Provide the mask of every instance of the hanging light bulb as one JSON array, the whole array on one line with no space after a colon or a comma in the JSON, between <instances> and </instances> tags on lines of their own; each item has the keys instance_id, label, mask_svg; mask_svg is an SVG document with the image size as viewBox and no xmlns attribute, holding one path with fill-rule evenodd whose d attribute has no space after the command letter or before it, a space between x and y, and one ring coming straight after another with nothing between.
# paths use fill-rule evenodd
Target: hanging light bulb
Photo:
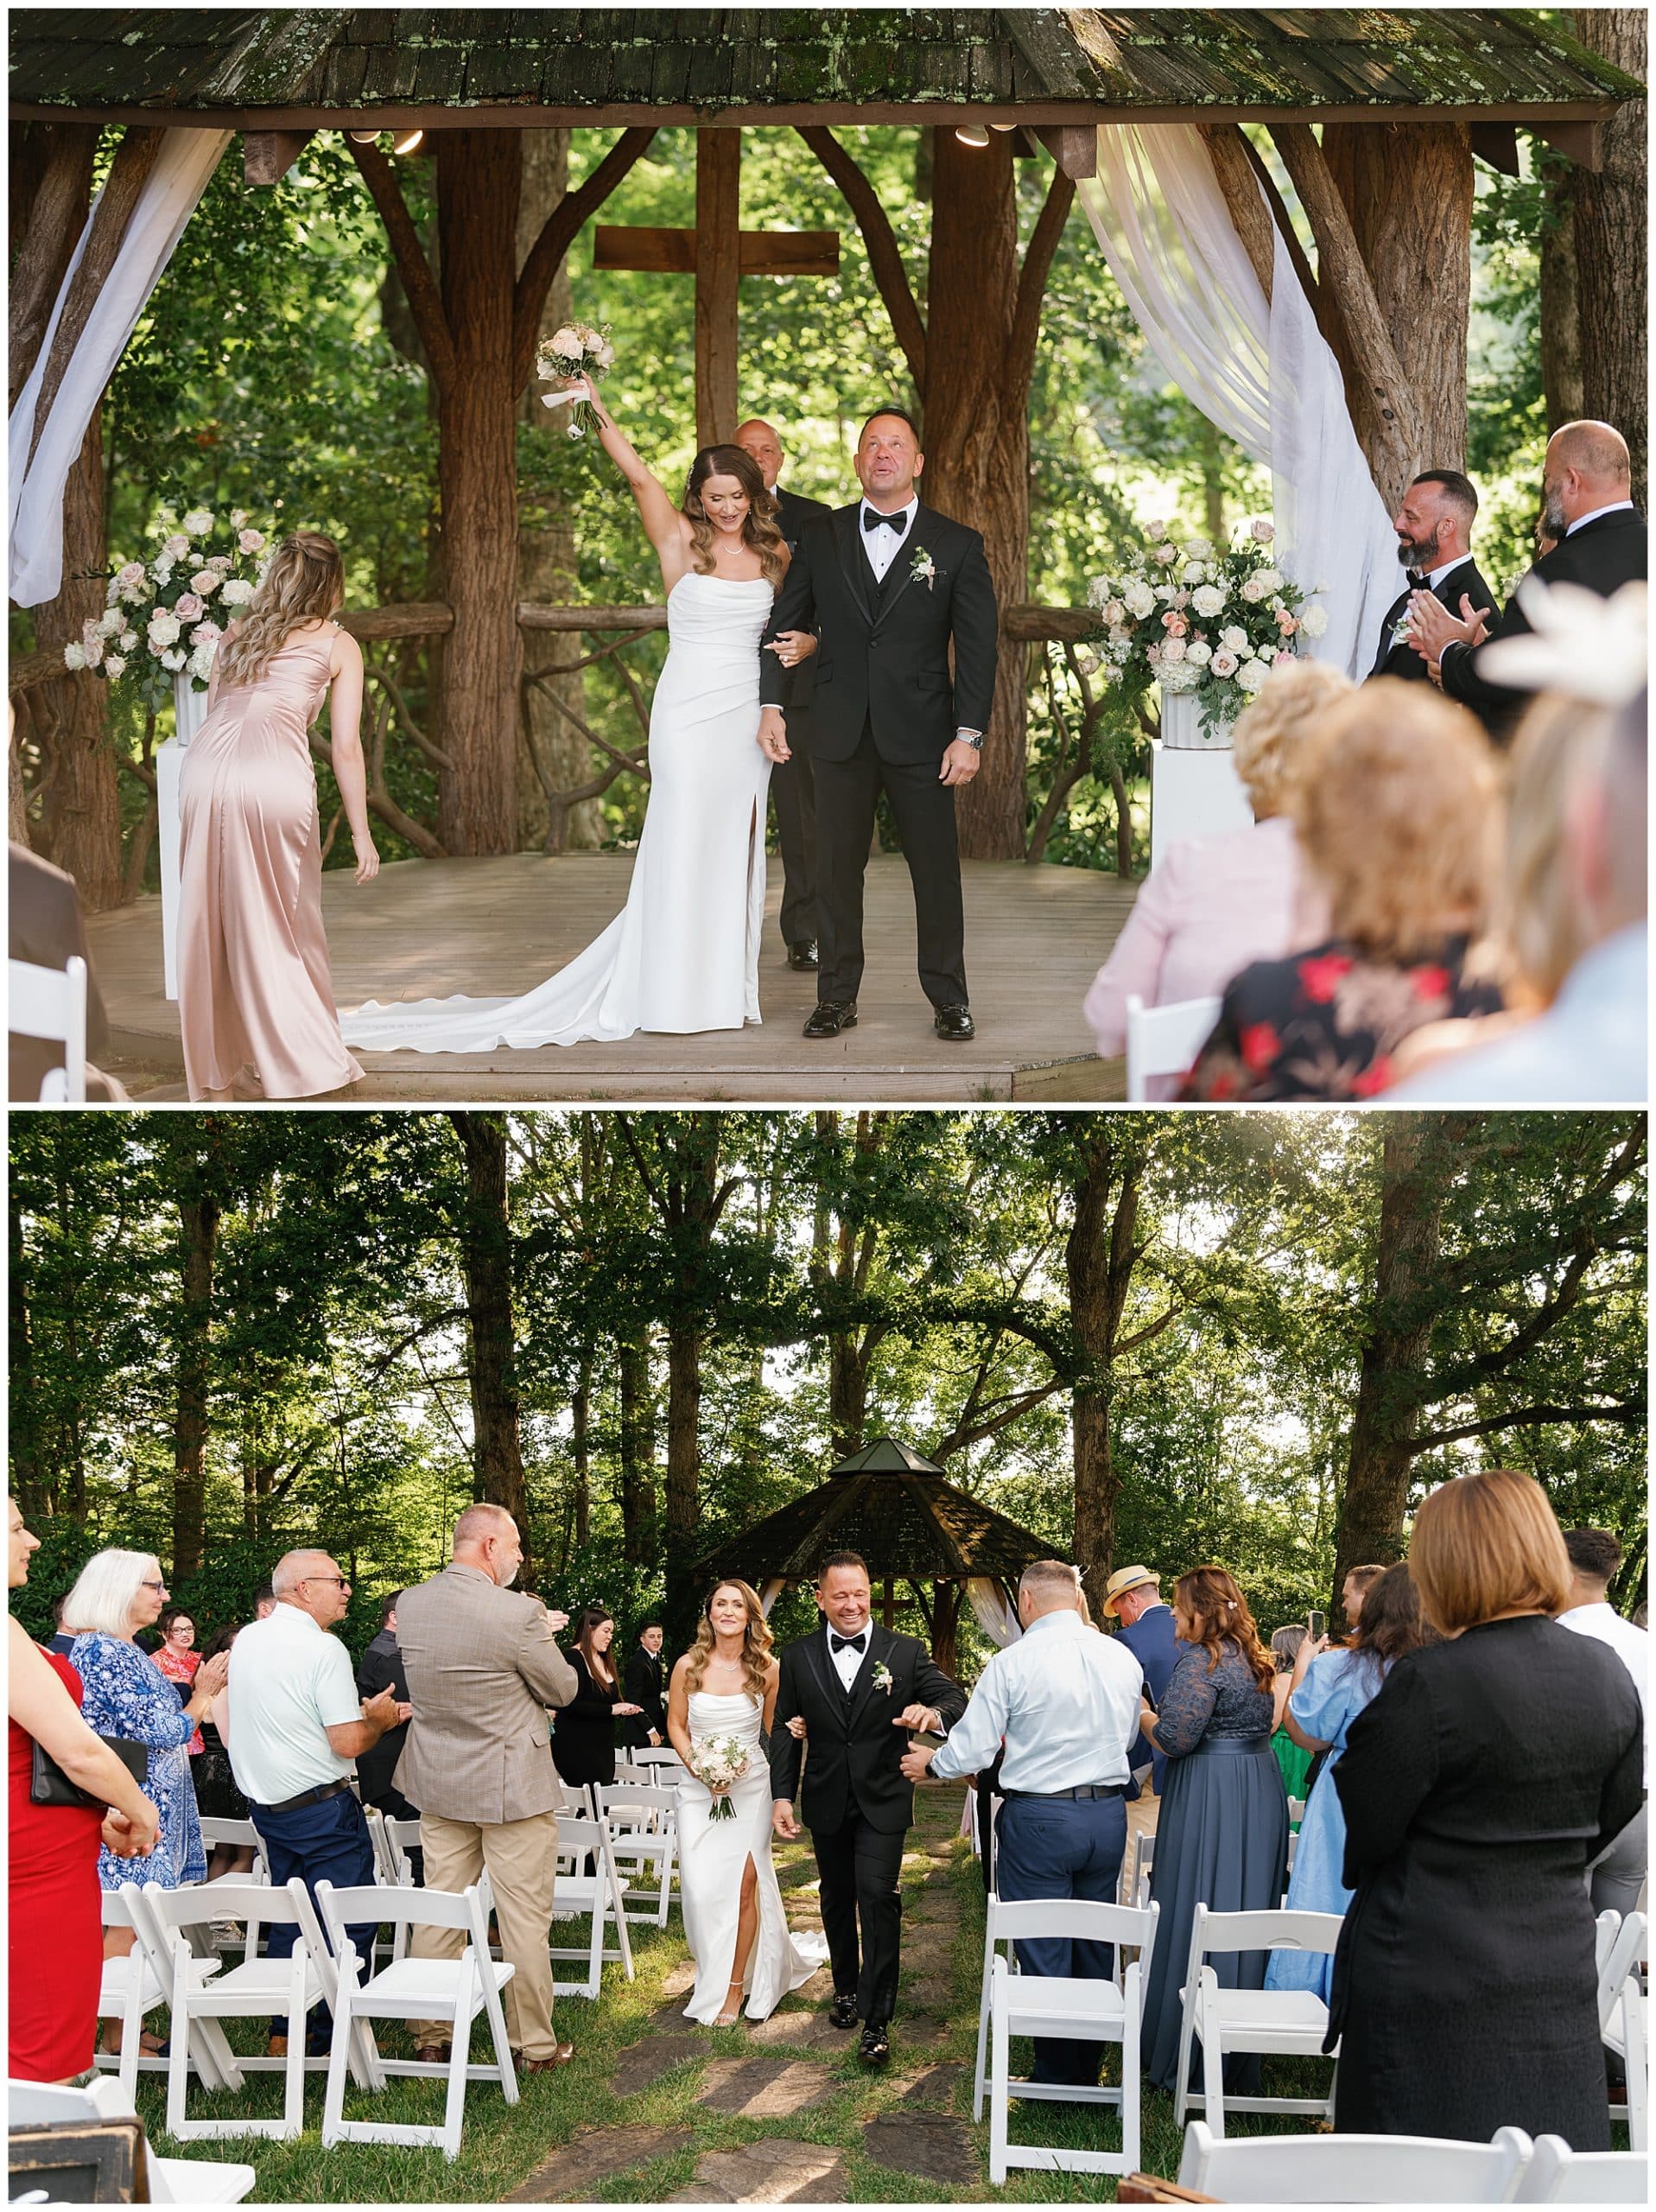
<instances>
[{"instance_id":1,"label":"hanging light bulb","mask_svg":"<svg viewBox=\"0 0 1656 2212\"><path fill-rule=\"evenodd\" d=\"M394 137L393 152L398 156L409 155L417 149L423 140L424 133L422 128L413 128L406 130Z\"/></svg>"},{"instance_id":2,"label":"hanging light bulb","mask_svg":"<svg viewBox=\"0 0 1656 2212\"><path fill-rule=\"evenodd\" d=\"M359 144L371 144L376 142L379 134L374 130L352 130L347 132L347 137L352 143Z\"/></svg>"},{"instance_id":3,"label":"hanging light bulb","mask_svg":"<svg viewBox=\"0 0 1656 2212\"><path fill-rule=\"evenodd\" d=\"M982 124L973 123L956 127L955 133L957 141L964 145L975 148L986 148L990 143L989 132Z\"/></svg>"},{"instance_id":4,"label":"hanging light bulb","mask_svg":"<svg viewBox=\"0 0 1656 2212\"><path fill-rule=\"evenodd\" d=\"M1018 126L1013 124L993 123L988 127L996 133L1007 134L1016 130Z\"/></svg>"}]
</instances>

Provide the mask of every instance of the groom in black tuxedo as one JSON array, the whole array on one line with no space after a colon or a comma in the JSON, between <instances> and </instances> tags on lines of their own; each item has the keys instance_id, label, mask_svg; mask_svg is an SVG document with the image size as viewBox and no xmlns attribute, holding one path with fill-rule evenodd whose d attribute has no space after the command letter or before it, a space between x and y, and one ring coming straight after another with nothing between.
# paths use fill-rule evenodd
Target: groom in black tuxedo
<instances>
[{"instance_id":1,"label":"groom in black tuxedo","mask_svg":"<svg viewBox=\"0 0 1656 2212\"><path fill-rule=\"evenodd\" d=\"M860 2056L873 2067L885 2064L899 1972L901 1907L899 1881L904 1840L913 1817L913 1789L900 1770L910 1728L943 1732L959 1719L968 1702L961 1689L937 1669L920 1640L876 1627L870 1619L871 1587L866 1563L854 1553L840 1551L825 1560L815 1589L823 1619L820 1630L782 1649L770 1754L775 1834L790 1840L801 1832L792 1809L805 1751L803 1810L820 1872L822 1910L834 1978L833 2024L845 2030L863 2020ZM787 1726L796 1717L805 1723L804 1746Z\"/></svg>"},{"instance_id":2,"label":"groom in black tuxedo","mask_svg":"<svg viewBox=\"0 0 1656 2212\"><path fill-rule=\"evenodd\" d=\"M955 791L976 774L993 699L998 653L997 606L980 534L923 505L914 487L924 465L912 418L891 407L865 423L853 463L865 496L804 529L766 632L762 656L760 745L772 762L785 763L791 749L783 706L786 672L771 646L784 632L814 629L819 638L809 721L817 833L818 1005L803 1030L808 1038L831 1038L854 1025L863 965L863 878L882 787L891 801L914 887L919 973L939 1038L962 1041L974 1034L966 984Z\"/></svg>"},{"instance_id":3,"label":"groom in black tuxedo","mask_svg":"<svg viewBox=\"0 0 1656 2212\"><path fill-rule=\"evenodd\" d=\"M1470 536L1478 507L1477 492L1463 473L1450 469L1432 469L1414 478L1393 519L1399 561L1406 569L1406 583L1385 617L1368 680L1385 676L1408 681L1431 681L1427 663L1413 647L1407 632L1416 592L1429 590L1451 616L1460 616L1463 597L1475 611L1492 615L1497 601L1471 556Z\"/></svg>"}]
</instances>

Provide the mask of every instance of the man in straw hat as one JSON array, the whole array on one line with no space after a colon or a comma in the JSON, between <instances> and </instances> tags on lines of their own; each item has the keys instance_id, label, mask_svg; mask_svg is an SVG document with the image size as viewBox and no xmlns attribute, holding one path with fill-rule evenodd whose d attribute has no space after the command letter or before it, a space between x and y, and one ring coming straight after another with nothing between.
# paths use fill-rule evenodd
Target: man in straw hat
<instances>
[{"instance_id":1,"label":"man in straw hat","mask_svg":"<svg viewBox=\"0 0 1656 2212\"><path fill-rule=\"evenodd\" d=\"M1120 1639L1139 1661L1145 1676L1145 1688L1152 1703L1158 1704L1177 1661L1177 1648L1172 1609L1161 1599L1158 1576L1141 1564L1119 1568L1108 1580L1101 1610L1117 1619ZM1123 1882L1130 1881L1134 1836L1156 1833L1165 1760L1140 1733L1130 1751L1130 1763L1139 1784L1139 1795L1126 1805L1127 1848L1123 1866Z\"/></svg>"}]
</instances>

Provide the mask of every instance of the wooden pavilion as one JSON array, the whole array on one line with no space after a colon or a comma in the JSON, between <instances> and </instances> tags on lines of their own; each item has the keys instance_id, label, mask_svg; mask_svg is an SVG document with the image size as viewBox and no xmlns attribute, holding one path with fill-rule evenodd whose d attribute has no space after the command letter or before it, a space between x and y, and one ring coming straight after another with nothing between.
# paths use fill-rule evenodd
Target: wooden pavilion
<instances>
[{"instance_id":1,"label":"wooden pavilion","mask_svg":"<svg viewBox=\"0 0 1656 2212\"><path fill-rule=\"evenodd\" d=\"M815 1580L825 1554L841 1548L857 1551L866 1560L886 1627L894 1626L898 1584L905 1585L925 1621L936 1663L948 1673L954 1669L961 1605L971 1582L987 1582L1015 1618L1017 1582L1025 1567L1050 1554L1051 1545L949 1483L942 1469L890 1437L881 1437L834 1466L823 1483L699 1560L694 1573L710 1583L721 1575L737 1575L759 1590Z\"/></svg>"}]
</instances>

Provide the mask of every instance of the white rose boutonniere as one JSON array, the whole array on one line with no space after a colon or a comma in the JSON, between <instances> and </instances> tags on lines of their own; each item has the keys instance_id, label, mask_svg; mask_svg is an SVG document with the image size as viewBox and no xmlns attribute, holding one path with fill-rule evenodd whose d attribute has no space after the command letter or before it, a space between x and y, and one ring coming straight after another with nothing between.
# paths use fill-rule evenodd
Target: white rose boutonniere
<instances>
[{"instance_id":1,"label":"white rose boutonniere","mask_svg":"<svg viewBox=\"0 0 1656 2212\"><path fill-rule=\"evenodd\" d=\"M934 588L938 571L929 550L917 543L914 550L909 573L911 582L924 582L929 591Z\"/></svg>"},{"instance_id":2,"label":"white rose boutonniere","mask_svg":"<svg viewBox=\"0 0 1656 2212\"><path fill-rule=\"evenodd\" d=\"M890 1696L894 1688L894 1681L888 1667L883 1662L876 1662L871 1678L872 1686Z\"/></svg>"}]
</instances>

